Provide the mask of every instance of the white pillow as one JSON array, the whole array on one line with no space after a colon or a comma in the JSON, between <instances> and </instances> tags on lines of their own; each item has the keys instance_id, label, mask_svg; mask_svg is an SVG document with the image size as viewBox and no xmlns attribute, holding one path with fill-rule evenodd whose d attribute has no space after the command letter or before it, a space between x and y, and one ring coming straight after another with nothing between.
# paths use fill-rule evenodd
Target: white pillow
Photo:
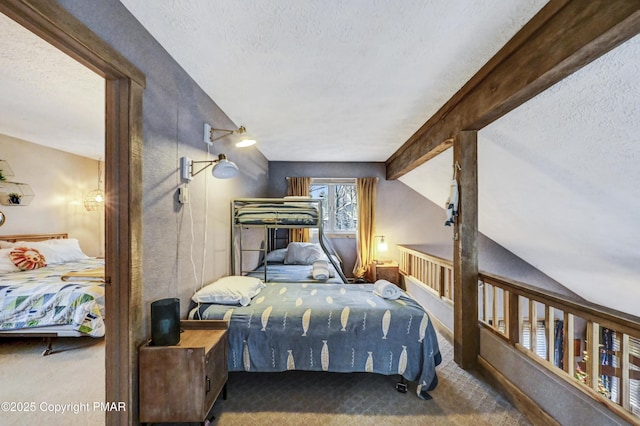
<instances>
[{"instance_id":1,"label":"white pillow","mask_svg":"<svg viewBox=\"0 0 640 426\"><path fill-rule=\"evenodd\" d=\"M286 247L282 249L278 249L270 251L266 256L266 261L268 262L281 263L284 263L287 251Z\"/></svg>"},{"instance_id":2,"label":"white pillow","mask_svg":"<svg viewBox=\"0 0 640 426\"><path fill-rule=\"evenodd\" d=\"M13 248L6 248L4 249L0 249L0 274L2 274L21 271L13 262L10 258L9 255Z\"/></svg>"},{"instance_id":3,"label":"white pillow","mask_svg":"<svg viewBox=\"0 0 640 426\"><path fill-rule=\"evenodd\" d=\"M15 244L15 243L10 242L2 240L0 240L0 249L4 249L13 248Z\"/></svg>"},{"instance_id":4,"label":"white pillow","mask_svg":"<svg viewBox=\"0 0 640 426\"><path fill-rule=\"evenodd\" d=\"M45 257L47 264L53 264L74 261L88 258L88 256L82 252L77 239L52 239L38 242L30 242L20 241L13 243L4 242L2 245L3 248L8 247L25 247L34 248L40 252Z\"/></svg>"},{"instance_id":5,"label":"white pillow","mask_svg":"<svg viewBox=\"0 0 640 426\"><path fill-rule=\"evenodd\" d=\"M288 245L284 263L287 264L291 264L312 265L315 260L327 260L326 256L322 250L319 244L315 243L293 242Z\"/></svg>"},{"instance_id":6,"label":"white pillow","mask_svg":"<svg viewBox=\"0 0 640 426\"><path fill-rule=\"evenodd\" d=\"M191 300L197 303L210 303L247 306L253 297L258 294L265 285L259 278L244 276L227 276L207 285L195 293Z\"/></svg>"}]
</instances>

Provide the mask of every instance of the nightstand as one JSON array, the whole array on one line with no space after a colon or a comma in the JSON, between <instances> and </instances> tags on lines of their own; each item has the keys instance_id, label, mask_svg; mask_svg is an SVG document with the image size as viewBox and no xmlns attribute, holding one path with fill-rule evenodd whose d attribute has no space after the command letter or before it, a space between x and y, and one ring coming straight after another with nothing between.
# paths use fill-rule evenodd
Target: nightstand
<instances>
[{"instance_id":1,"label":"nightstand","mask_svg":"<svg viewBox=\"0 0 640 426\"><path fill-rule=\"evenodd\" d=\"M399 272L399 266L397 262L393 261L374 261L369 265L369 269L368 274L370 282L374 283L378 280L383 279L392 282L400 287Z\"/></svg>"},{"instance_id":2,"label":"nightstand","mask_svg":"<svg viewBox=\"0 0 640 426\"><path fill-rule=\"evenodd\" d=\"M148 342L140 348L139 359L139 386L140 392L139 407L141 423L162 422L205 422L220 392L226 397L228 344L227 335L228 323L224 321L186 321L181 321L180 343L172 346L153 346Z\"/></svg>"}]
</instances>

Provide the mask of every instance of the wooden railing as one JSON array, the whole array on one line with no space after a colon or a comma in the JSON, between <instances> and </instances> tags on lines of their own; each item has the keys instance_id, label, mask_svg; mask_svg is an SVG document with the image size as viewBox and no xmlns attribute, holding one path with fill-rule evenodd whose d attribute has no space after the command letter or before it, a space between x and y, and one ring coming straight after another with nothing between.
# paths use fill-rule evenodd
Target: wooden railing
<instances>
[{"instance_id":1,"label":"wooden railing","mask_svg":"<svg viewBox=\"0 0 640 426\"><path fill-rule=\"evenodd\" d=\"M492 331L514 347L601 403L606 405L624 419L634 424L640 423L640 318L587 302L572 300L565 296L481 271L478 276L479 323ZM400 270L418 280L446 300L446 295L453 295L453 266L451 261L400 246L401 257Z\"/></svg>"},{"instance_id":2,"label":"wooden railing","mask_svg":"<svg viewBox=\"0 0 640 426\"><path fill-rule=\"evenodd\" d=\"M398 246L401 253L401 260L399 266L400 272L404 275L413 277L425 285L436 293L445 301L453 302L454 297L453 290L453 266L451 261L432 255L426 254L404 246Z\"/></svg>"},{"instance_id":3,"label":"wooden railing","mask_svg":"<svg viewBox=\"0 0 640 426\"><path fill-rule=\"evenodd\" d=\"M567 296L553 293L487 273L479 273L480 322L504 338L507 342L589 394L598 401L607 405L622 417L634 423L640 423L640 318L586 302L570 300ZM528 339L524 339L524 330L528 331Z\"/></svg>"}]
</instances>

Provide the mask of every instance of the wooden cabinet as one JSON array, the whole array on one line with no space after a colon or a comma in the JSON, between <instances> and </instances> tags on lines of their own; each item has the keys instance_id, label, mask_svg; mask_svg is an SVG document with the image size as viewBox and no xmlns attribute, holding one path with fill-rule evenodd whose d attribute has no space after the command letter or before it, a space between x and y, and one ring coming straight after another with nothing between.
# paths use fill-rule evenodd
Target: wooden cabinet
<instances>
[{"instance_id":1,"label":"wooden cabinet","mask_svg":"<svg viewBox=\"0 0 640 426\"><path fill-rule=\"evenodd\" d=\"M399 266L397 262L393 261L385 261L383 262L379 261L377 262L373 262L369 265L369 269L368 273L370 282L375 283L375 281L382 279L389 281L399 286L400 286L399 271Z\"/></svg>"},{"instance_id":2,"label":"wooden cabinet","mask_svg":"<svg viewBox=\"0 0 640 426\"><path fill-rule=\"evenodd\" d=\"M212 407L221 391L226 393L228 345L227 333L228 323L224 321L182 321L180 342L173 346L152 346L149 342L141 347L139 355L140 423L158 422L205 422Z\"/></svg>"}]
</instances>

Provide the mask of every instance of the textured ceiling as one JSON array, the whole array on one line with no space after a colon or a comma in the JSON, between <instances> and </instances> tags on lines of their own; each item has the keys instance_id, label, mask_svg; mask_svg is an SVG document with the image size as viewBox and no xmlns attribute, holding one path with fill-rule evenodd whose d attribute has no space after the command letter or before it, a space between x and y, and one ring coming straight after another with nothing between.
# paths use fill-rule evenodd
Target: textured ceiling
<instances>
[{"instance_id":1,"label":"textured ceiling","mask_svg":"<svg viewBox=\"0 0 640 426\"><path fill-rule=\"evenodd\" d=\"M588 300L640 316L640 223L638 219L640 211L640 77L640 35L577 72L514 111L479 132L479 223L480 231ZM452 174L452 150L448 151L399 179L443 207L449 193L447 184Z\"/></svg>"},{"instance_id":2,"label":"textured ceiling","mask_svg":"<svg viewBox=\"0 0 640 426\"><path fill-rule=\"evenodd\" d=\"M35 143L63 150L90 158L104 158L105 84L102 78L0 13L0 133Z\"/></svg>"},{"instance_id":3,"label":"textured ceiling","mask_svg":"<svg viewBox=\"0 0 640 426\"><path fill-rule=\"evenodd\" d=\"M121 0L124 4L163 46L218 104L237 125L245 125L259 141L259 149L270 161L384 161L400 146L527 22L547 2L539 0L514 1L494 0L311 1L289 0L234 0L194 1L155 0L151 8L147 0Z\"/></svg>"},{"instance_id":4,"label":"textured ceiling","mask_svg":"<svg viewBox=\"0 0 640 426\"><path fill-rule=\"evenodd\" d=\"M194 1L155 0L150 8L148 0L121 1L236 123L245 125L259 140L259 148L271 161L384 161L447 100L544 5L545 1L461 0L434 0L372 1L238 0ZM640 316L640 282L640 226L637 219L640 208L640 106L640 40L635 38L479 132L480 231L585 298ZM98 158L102 156L104 128L104 81L0 15L0 133ZM401 178L403 182L441 206L446 199L452 170L450 150Z\"/></svg>"}]
</instances>

